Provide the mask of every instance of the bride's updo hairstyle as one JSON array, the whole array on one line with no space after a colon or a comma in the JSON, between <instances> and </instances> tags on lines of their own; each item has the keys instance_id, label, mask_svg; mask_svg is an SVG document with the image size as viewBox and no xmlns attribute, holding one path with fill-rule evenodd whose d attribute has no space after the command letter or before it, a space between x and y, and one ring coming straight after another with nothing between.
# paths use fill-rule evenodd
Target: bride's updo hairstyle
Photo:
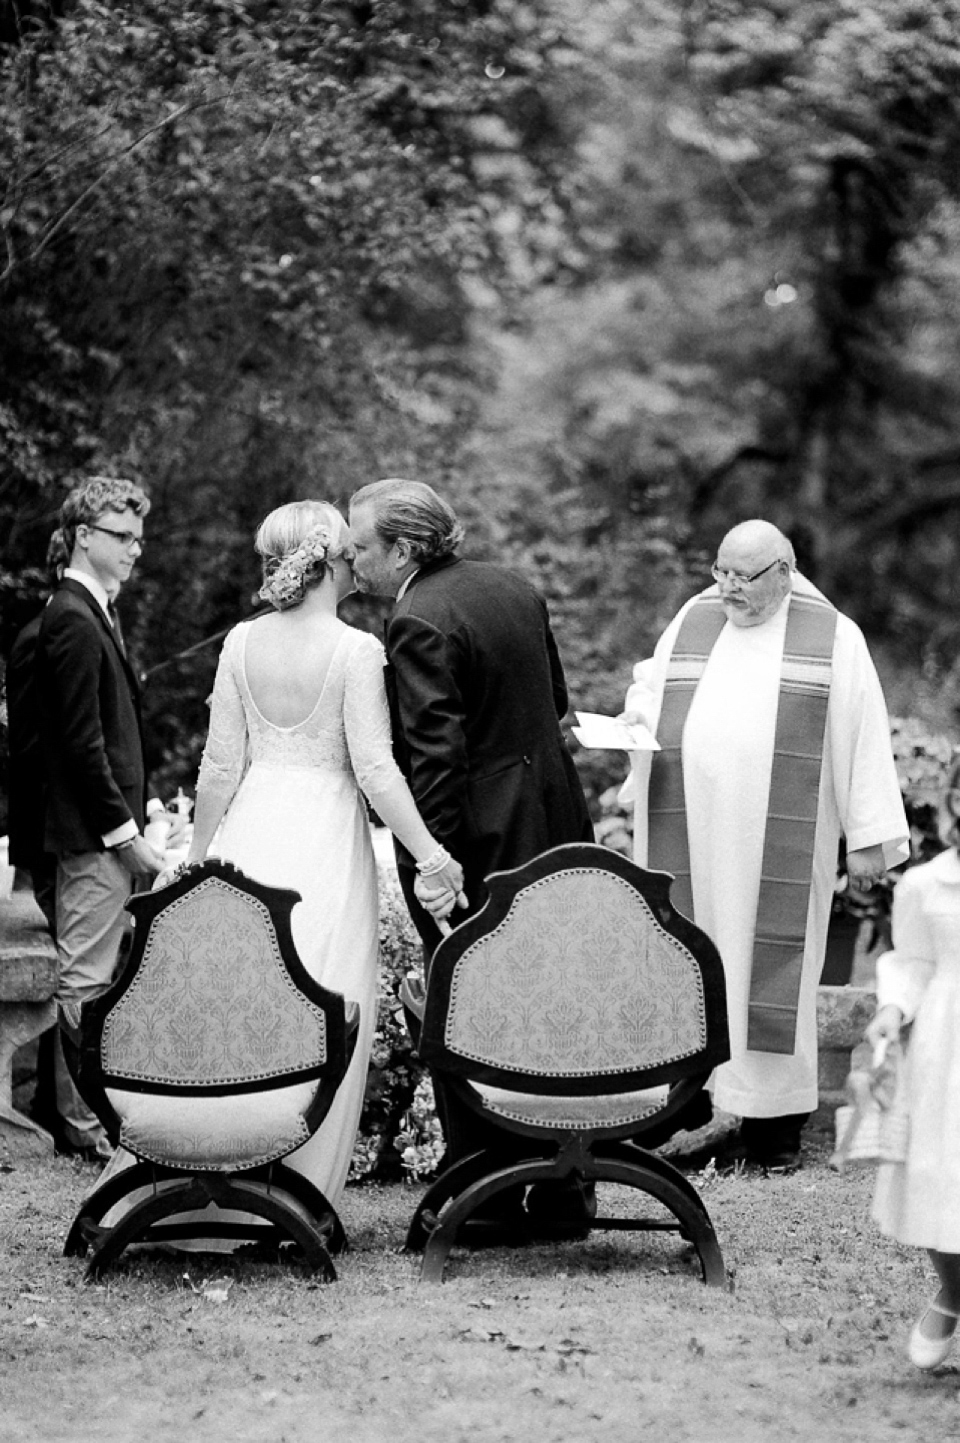
<instances>
[{"instance_id":1,"label":"bride's updo hairstyle","mask_svg":"<svg viewBox=\"0 0 960 1443\"><path fill-rule=\"evenodd\" d=\"M307 591L320 585L332 561L349 550L350 540L346 523L335 507L324 502L305 500L286 504L269 513L259 527L255 540L255 549L262 559L263 581L259 596L279 610L289 609L302 603Z\"/></svg>"}]
</instances>

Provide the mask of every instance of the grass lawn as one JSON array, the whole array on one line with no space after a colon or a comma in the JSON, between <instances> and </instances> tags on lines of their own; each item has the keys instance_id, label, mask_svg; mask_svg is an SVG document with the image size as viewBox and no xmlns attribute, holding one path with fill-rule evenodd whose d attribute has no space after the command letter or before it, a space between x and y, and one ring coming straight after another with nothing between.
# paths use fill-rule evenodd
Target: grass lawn
<instances>
[{"instance_id":1,"label":"grass lawn","mask_svg":"<svg viewBox=\"0 0 960 1443\"><path fill-rule=\"evenodd\" d=\"M83 1283L83 1262L60 1256L66 1229L94 1172L65 1158L26 1163L0 1175L0 1440L4 1443L78 1443L150 1439L364 1443L591 1443L628 1443L648 1437L662 1443L762 1443L782 1439L879 1443L888 1439L960 1439L960 1375L953 1364L930 1376L915 1371L904 1357L905 1332L931 1286L925 1257L880 1239L869 1219L870 1173L835 1174L826 1166L827 1142L813 1138L802 1171L787 1178L735 1172L704 1178L704 1191L734 1284L731 1292L705 1288L683 1244L671 1235L594 1234L587 1242L452 1255L442 1287L417 1285L418 1260L399 1251L418 1191L403 1186L348 1188L341 1211L353 1247L338 1262L339 1283L323 1287L295 1267L192 1255L132 1255L97 1286Z\"/></svg>"}]
</instances>

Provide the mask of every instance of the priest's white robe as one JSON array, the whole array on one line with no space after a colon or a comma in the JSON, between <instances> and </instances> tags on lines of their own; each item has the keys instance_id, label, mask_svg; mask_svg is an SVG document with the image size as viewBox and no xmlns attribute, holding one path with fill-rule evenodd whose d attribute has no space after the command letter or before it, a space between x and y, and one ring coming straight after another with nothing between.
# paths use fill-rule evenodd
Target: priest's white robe
<instances>
[{"instance_id":1,"label":"priest's white robe","mask_svg":"<svg viewBox=\"0 0 960 1443\"><path fill-rule=\"evenodd\" d=\"M817 1106L816 992L822 970L841 833L850 851L882 844L887 867L907 859L909 833L892 754L888 718L879 680L859 627L838 613L819 794L815 851L798 1006L796 1049L792 1056L746 1050L749 986L789 597L772 618L756 627L737 627L728 621L717 639L691 703L681 742L695 922L715 941L725 968L732 1059L715 1071L712 1086L716 1106L736 1115L762 1118L810 1112ZM695 598L685 605L665 630L651 660L637 664L625 704L657 729L668 663L679 627ZM651 753L632 753L632 775L621 795L635 804L634 856L639 865L657 868L657 856L647 856L647 798ZM821 594L796 572L792 583L797 594Z\"/></svg>"}]
</instances>

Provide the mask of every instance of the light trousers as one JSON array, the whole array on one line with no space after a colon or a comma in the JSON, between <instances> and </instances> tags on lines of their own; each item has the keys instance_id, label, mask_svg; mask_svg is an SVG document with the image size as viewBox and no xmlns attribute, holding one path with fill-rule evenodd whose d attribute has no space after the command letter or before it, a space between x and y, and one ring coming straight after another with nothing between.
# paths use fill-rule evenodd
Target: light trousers
<instances>
[{"instance_id":1,"label":"light trousers","mask_svg":"<svg viewBox=\"0 0 960 1443\"><path fill-rule=\"evenodd\" d=\"M79 1044L81 1008L106 990L115 976L121 944L131 922L124 906L133 888L133 880L112 851L68 854L58 858L56 892L56 930L59 966L57 997L60 1029L75 1044ZM102 1125L77 1092L64 1060L61 1046L55 1052L55 1084L57 1107L66 1141L76 1147L106 1148L106 1138Z\"/></svg>"}]
</instances>

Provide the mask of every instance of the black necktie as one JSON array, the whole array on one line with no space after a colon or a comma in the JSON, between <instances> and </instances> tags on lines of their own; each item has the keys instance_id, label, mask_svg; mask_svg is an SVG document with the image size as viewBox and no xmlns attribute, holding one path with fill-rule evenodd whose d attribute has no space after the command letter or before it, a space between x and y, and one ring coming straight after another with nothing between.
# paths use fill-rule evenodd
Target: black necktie
<instances>
[{"instance_id":1,"label":"black necktie","mask_svg":"<svg viewBox=\"0 0 960 1443\"><path fill-rule=\"evenodd\" d=\"M109 600L108 605L108 616L119 648L123 656L126 657L126 649L121 627L119 617L113 602Z\"/></svg>"}]
</instances>

